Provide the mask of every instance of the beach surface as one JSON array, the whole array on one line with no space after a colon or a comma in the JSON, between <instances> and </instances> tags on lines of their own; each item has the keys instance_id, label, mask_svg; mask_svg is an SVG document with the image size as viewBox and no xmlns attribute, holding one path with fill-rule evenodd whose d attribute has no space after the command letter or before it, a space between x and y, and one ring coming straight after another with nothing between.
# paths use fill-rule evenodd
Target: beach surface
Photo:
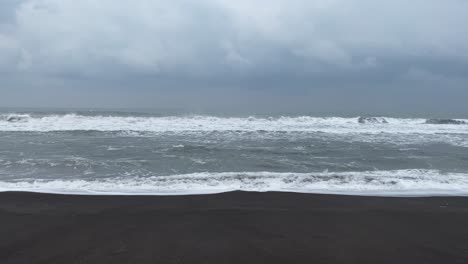
<instances>
[{"instance_id":1,"label":"beach surface","mask_svg":"<svg viewBox=\"0 0 468 264\"><path fill-rule=\"evenodd\" d=\"M268 192L264 193L236 192L206 195L184 196L89 196L7 192L0 194L0 264L15 263L401 263L468 263L468 197L388 198Z\"/></svg>"}]
</instances>

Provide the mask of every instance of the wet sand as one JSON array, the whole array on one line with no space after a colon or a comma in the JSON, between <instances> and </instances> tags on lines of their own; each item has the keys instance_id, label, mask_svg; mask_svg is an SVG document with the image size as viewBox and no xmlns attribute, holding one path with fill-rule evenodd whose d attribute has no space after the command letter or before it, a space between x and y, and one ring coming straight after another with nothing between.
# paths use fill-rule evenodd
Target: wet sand
<instances>
[{"instance_id":1,"label":"wet sand","mask_svg":"<svg viewBox=\"0 0 468 264\"><path fill-rule=\"evenodd\" d=\"M220 194L193 196L85 196L21 193L0 193L0 263L218 263L412 263L468 263L468 197L390 198L283 193L259 193L235 192Z\"/></svg>"}]
</instances>

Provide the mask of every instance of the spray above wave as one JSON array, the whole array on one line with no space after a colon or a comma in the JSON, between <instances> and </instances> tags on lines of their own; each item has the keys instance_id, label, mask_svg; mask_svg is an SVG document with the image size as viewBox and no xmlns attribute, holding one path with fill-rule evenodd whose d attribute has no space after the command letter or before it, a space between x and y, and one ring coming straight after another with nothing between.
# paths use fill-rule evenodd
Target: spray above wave
<instances>
[{"instance_id":1,"label":"spray above wave","mask_svg":"<svg viewBox=\"0 0 468 264\"><path fill-rule=\"evenodd\" d=\"M467 120L451 120L455 122L440 122L436 125L432 123L428 124L426 119L407 119L376 117L360 117L352 118L330 117L313 117L309 116L291 117L263 118L251 117L245 118L235 117L189 116L148 117L126 116L91 116L71 114L38 116L26 115L9 115L0 116L0 131L26 131L30 132L73 131L131 131L152 132L223 131L298 132L350 133L365 133L369 134L386 133L401 133L406 134L410 133L431 134L468 134L468 127L458 125L467 122Z\"/></svg>"},{"instance_id":2,"label":"spray above wave","mask_svg":"<svg viewBox=\"0 0 468 264\"><path fill-rule=\"evenodd\" d=\"M176 195L214 193L238 190L249 191L286 191L312 193L319 193L365 195L394 196L468 195L468 174L456 173L442 173L436 170L395 170L389 171L344 172L334 173L330 172L312 173L245 172L199 173L165 176L122 178L115 178L84 180L43 180L4 182L0 182L0 191L21 191L59 193L92 194L161 195Z\"/></svg>"}]
</instances>

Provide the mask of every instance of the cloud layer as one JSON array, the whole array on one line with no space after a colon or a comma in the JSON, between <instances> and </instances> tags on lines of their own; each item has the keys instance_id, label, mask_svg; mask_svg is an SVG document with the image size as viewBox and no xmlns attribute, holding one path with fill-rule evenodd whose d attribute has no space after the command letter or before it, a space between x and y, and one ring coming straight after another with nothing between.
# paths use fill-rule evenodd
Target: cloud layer
<instances>
[{"instance_id":1,"label":"cloud layer","mask_svg":"<svg viewBox=\"0 0 468 264\"><path fill-rule=\"evenodd\" d=\"M284 68L277 63L288 63L290 67L316 72L333 67L347 70L383 66L389 58L397 56L398 60L443 59L465 62L468 58L468 27L462 25L468 24L468 2L459 0L437 1L408 1L334 0L323 0L313 1L297 0L249 1L209 0L191 1L187 0L163 1L144 0L138 1L121 1L27 0L16 6L14 25L0 35L0 49L4 61L18 70L44 71L54 73L65 71L77 71L91 74L119 68L136 72L206 74L224 70L258 70L262 68Z\"/></svg>"},{"instance_id":2,"label":"cloud layer","mask_svg":"<svg viewBox=\"0 0 468 264\"><path fill-rule=\"evenodd\" d=\"M394 0L375 1L371 0L196 0L176 0L170 1L150 0L130 1L98 0L5 0L0 6L0 74L22 78L42 78L107 80L112 78L131 79L143 76L160 80L208 80L218 84L263 83L268 86L277 79L294 80L301 84L312 83L316 86L337 86L351 83L357 85L395 81L414 82L422 78L432 83L459 86L466 83L468 58L468 0L416 0L412 1ZM19 85L16 81L11 80L11 86Z\"/></svg>"}]
</instances>

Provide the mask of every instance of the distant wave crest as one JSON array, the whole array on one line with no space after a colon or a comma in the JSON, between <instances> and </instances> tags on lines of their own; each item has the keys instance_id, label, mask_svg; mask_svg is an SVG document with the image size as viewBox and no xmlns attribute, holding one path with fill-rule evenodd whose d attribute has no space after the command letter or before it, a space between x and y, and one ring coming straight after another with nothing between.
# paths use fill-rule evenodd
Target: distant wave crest
<instances>
[{"instance_id":1,"label":"distant wave crest","mask_svg":"<svg viewBox=\"0 0 468 264\"><path fill-rule=\"evenodd\" d=\"M20 122L24 122L28 121L29 118L31 118L31 116L27 114L8 114L6 115L0 115L0 121L12 123Z\"/></svg>"},{"instance_id":2,"label":"distant wave crest","mask_svg":"<svg viewBox=\"0 0 468 264\"><path fill-rule=\"evenodd\" d=\"M426 119L426 124L446 125L464 125L468 124L468 122L464 121L464 120L446 119L428 119L427 121Z\"/></svg>"},{"instance_id":3,"label":"distant wave crest","mask_svg":"<svg viewBox=\"0 0 468 264\"><path fill-rule=\"evenodd\" d=\"M259 117L226 117L204 116L168 116L164 117L134 116L95 116L71 114L57 115L34 116L26 114L2 114L0 118L0 131L35 131L40 132L63 131L126 131L149 132L218 131L250 131L273 132L277 131L288 132L313 132L336 133L366 133L370 134L385 133L397 133L401 134L410 133L433 134L468 134L468 129L464 126L454 126L468 123L468 120L454 119L407 119L384 117L357 117L353 118L331 117L316 117L306 116L290 117L286 116L265 118Z\"/></svg>"}]
</instances>

